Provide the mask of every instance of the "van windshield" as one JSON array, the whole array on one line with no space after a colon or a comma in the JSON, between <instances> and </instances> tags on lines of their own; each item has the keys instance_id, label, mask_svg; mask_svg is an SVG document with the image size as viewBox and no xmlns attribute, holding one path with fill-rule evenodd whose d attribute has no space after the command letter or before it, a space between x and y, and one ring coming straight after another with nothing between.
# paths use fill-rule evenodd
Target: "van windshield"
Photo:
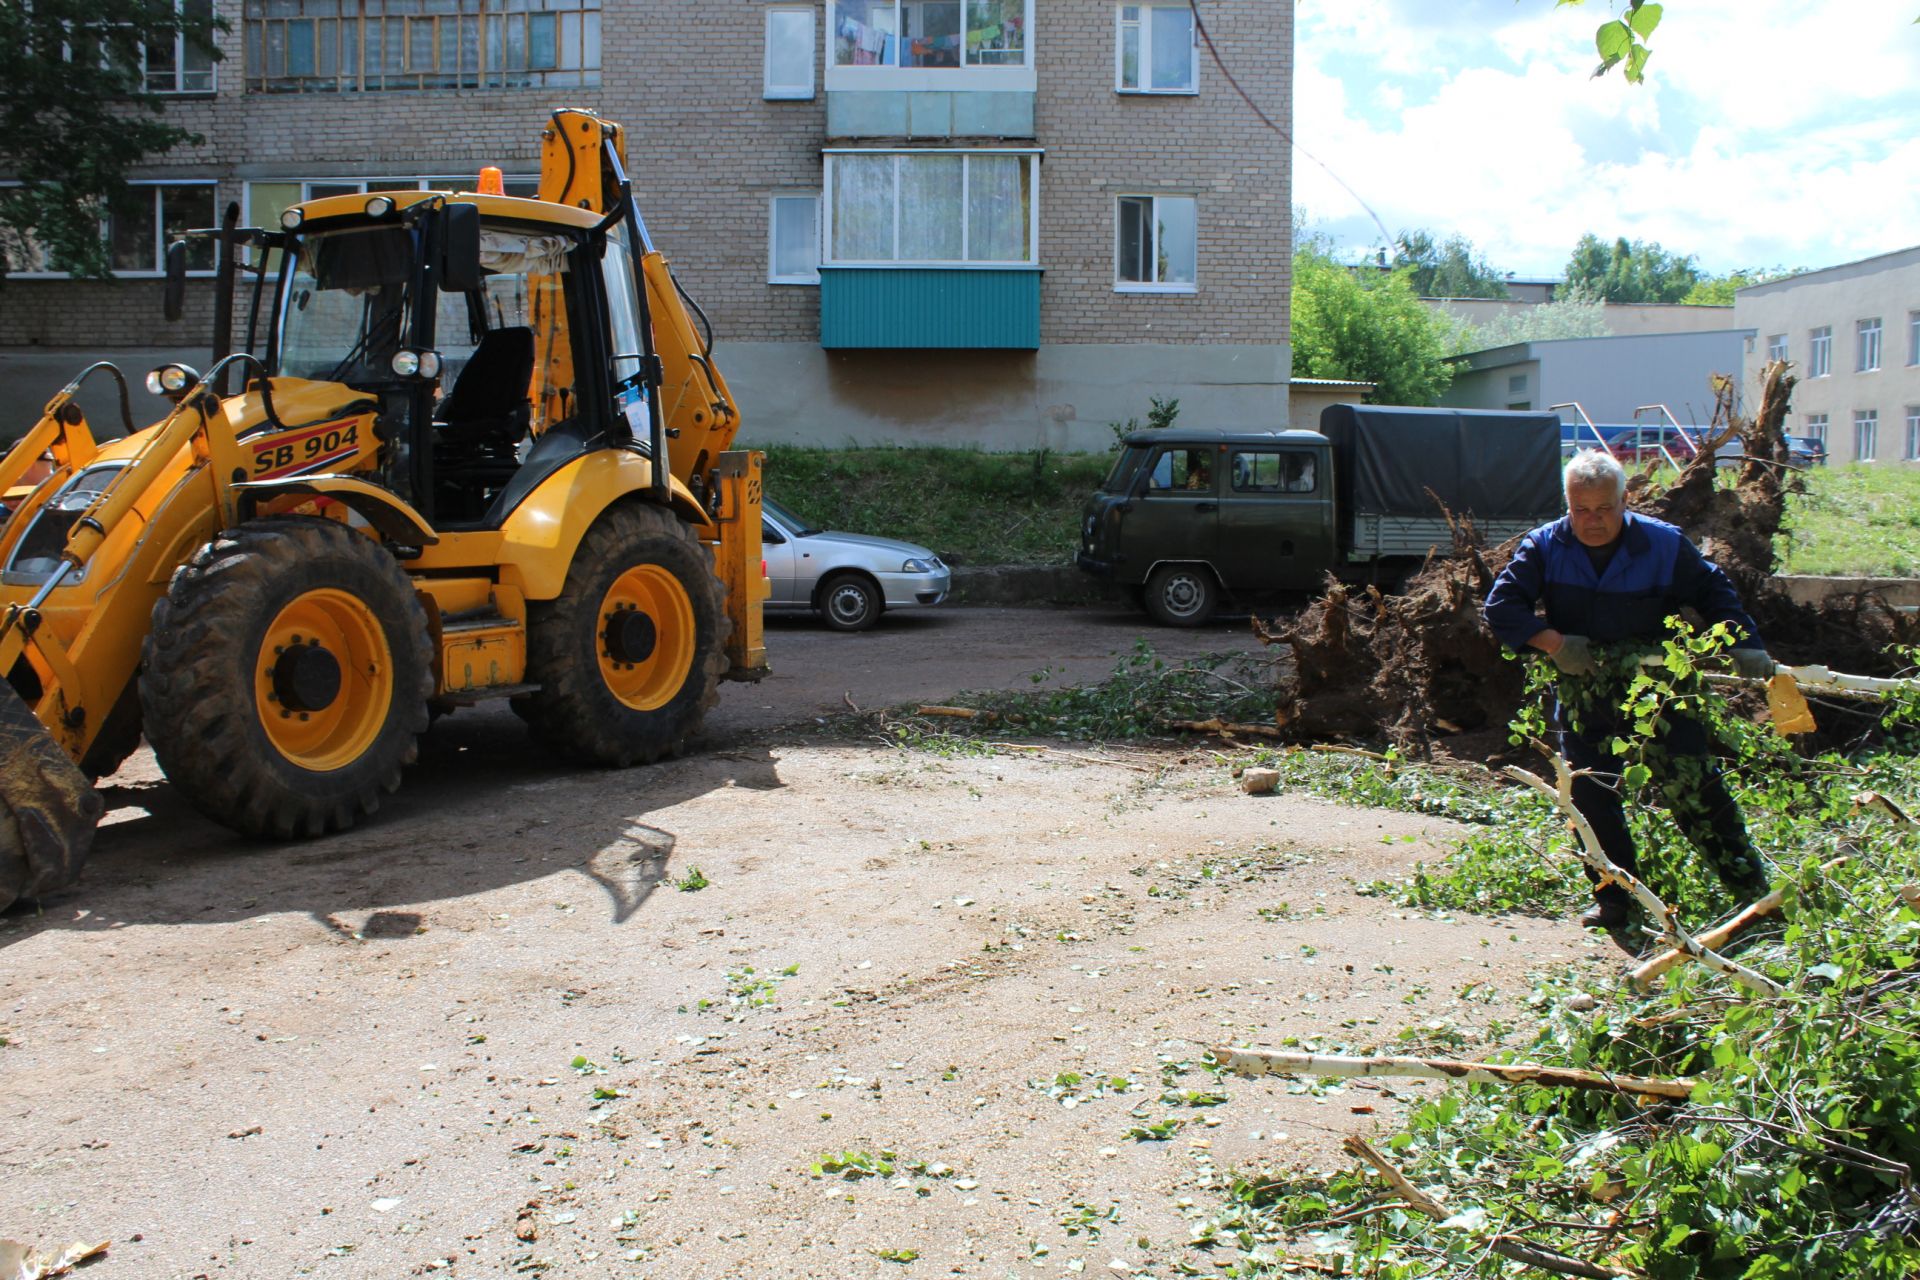
<instances>
[{"instance_id":1,"label":"van windshield","mask_svg":"<svg viewBox=\"0 0 1920 1280\"><path fill-rule=\"evenodd\" d=\"M1147 450L1143 448L1130 446L1123 448L1113 467L1101 485L1101 491L1109 493L1124 493Z\"/></svg>"}]
</instances>

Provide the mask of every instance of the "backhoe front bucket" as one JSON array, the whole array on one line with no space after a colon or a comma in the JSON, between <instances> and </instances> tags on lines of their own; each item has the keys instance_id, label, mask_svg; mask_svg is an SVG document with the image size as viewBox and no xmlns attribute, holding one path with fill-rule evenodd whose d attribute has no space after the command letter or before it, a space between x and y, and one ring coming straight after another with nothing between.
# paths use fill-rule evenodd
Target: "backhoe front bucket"
<instances>
[{"instance_id":1,"label":"backhoe front bucket","mask_svg":"<svg viewBox=\"0 0 1920 1280\"><path fill-rule=\"evenodd\" d=\"M21 897L38 897L75 881L88 855L104 803L87 778L10 686L0 681L0 911Z\"/></svg>"}]
</instances>

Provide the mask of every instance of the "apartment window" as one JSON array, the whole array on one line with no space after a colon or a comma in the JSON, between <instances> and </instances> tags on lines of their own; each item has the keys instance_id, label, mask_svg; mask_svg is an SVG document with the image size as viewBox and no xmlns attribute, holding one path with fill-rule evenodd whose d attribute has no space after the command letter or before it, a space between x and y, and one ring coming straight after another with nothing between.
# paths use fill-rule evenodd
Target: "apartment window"
<instances>
[{"instance_id":1,"label":"apartment window","mask_svg":"<svg viewBox=\"0 0 1920 1280\"><path fill-rule=\"evenodd\" d=\"M1829 418L1827 414L1806 414L1804 425L1804 433L1820 441L1823 447L1828 443L1828 434Z\"/></svg>"},{"instance_id":2,"label":"apartment window","mask_svg":"<svg viewBox=\"0 0 1920 1280\"><path fill-rule=\"evenodd\" d=\"M1785 333L1769 336L1767 344L1767 362L1774 363L1785 361L1788 357L1788 339Z\"/></svg>"},{"instance_id":3,"label":"apartment window","mask_svg":"<svg viewBox=\"0 0 1920 1280\"><path fill-rule=\"evenodd\" d=\"M818 285L819 281L819 245L818 222L820 198L817 192L773 195L770 200L769 283Z\"/></svg>"},{"instance_id":4,"label":"apartment window","mask_svg":"<svg viewBox=\"0 0 1920 1280\"><path fill-rule=\"evenodd\" d=\"M1832 330L1830 326L1823 326L1810 331L1810 349L1808 365L1808 378L1830 377L1832 370Z\"/></svg>"},{"instance_id":5,"label":"apartment window","mask_svg":"<svg viewBox=\"0 0 1920 1280\"><path fill-rule=\"evenodd\" d=\"M213 183L176 183L134 182L126 206L101 219L101 233L109 248L111 269L116 275L151 276L164 274L166 246L188 230L215 226L215 187ZM9 276L34 278L61 278L68 273L31 234L23 237L9 230L0 230L0 253ZM214 267L215 250L211 240L197 239L189 242L188 265L189 272L210 272Z\"/></svg>"},{"instance_id":6,"label":"apartment window","mask_svg":"<svg viewBox=\"0 0 1920 1280\"><path fill-rule=\"evenodd\" d=\"M244 27L247 89L257 92L360 91L581 86L599 84L601 0L245 0Z\"/></svg>"},{"instance_id":7,"label":"apartment window","mask_svg":"<svg viewBox=\"0 0 1920 1280\"><path fill-rule=\"evenodd\" d=\"M1906 424L1904 458L1909 461L1920 460L1920 405L1909 405L1906 409Z\"/></svg>"},{"instance_id":8,"label":"apartment window","mask_svg":"<svg viewBox=\"0 0 1920 1280\"><path fill-rule=\"evenodd\" d=\"M775 7L767 9L765 17L764 99L810 99L815 96L814 75L815 16L812 6L802 8Z\"/></svg>"},{"instance_id":9,"label":"apartment window","mask_svg":"<svg viewBox=\"0 0 1920 1280\"><path fill-rule=\"evenodd\" d=\"M1861 410L1854 413L1854 457L1857 462L1870 462L1875 460L1877 449L1878 410Z\"/></svg>"},{"instance_id":10,"label":"apartment window","mask_svg":"<svg viewBox=\"0 0 1920 1280\"><path fill-rule=\"evenodd\" d=\"M1031 0L830 0L828 14L835 67L879 66L908 68L1025 67L1028 63Z\"/></svg>"},{"instance_id":11,"label":"apartment window","mask_svg":"<svg viewBox=\"0 0 1920 1280\"><path fill-rule=\"evenodd\" d=\"M148 43L143 49L142 70L146 90L153 93L172 94L212 93L215 89L213 60L210 50L197 45L183 34L177 33L171 37ZM206 31L212 19L212 0L175 0L176 10L185 21Z\"/></svg>"},{"instance_id":12,"label":"apartment window","mask_svg":"<svg viewBox=\"0 0 1920 1280\"><path fill-rule=\"evenodd\" d=\"M1523 374L1509 375L1508 382L1508 395L1523 394L1527 388L1527 376Z\"/></svg>"},{"instance_id":13,"label":"apartment window","mask_svg":"<svg viewBox=\"0 0 1920 1280\"><path fill-rule=\"evenodd\" d=\"M1036 263L1036 152L829 152L826 158L826 262L830 265L996 264L1025 265Z\"/></svg>"},{"instance_id":14,"label":"apartment window","mask_svg":"<svg viewBox=\"0 0 1920 1280\"><path fill-rule=\"evenodd\" d=\"M1908 344L1909 348L1907 362L1908 366L1920 366L1920 311L1911 311L1908 317Z\"/></svg>"},{"instance_id":15,"label":"apartment window","mask_svg":"<svg viewBox=\"0 0 1920 1280\"><path fill-rule=\"evenodd\" d=\"M1123 93L1197 93L1198 53L1192 8L1186 4L1148 5L1122 4L1117 8L1116 90Z\"/></svg>"},{"instance_id":16,"label":"apartment window","mask_svg":"<svg viewBox=\"0 0 1920 1280\"><path fill-rule=\"evenodd\" d=\"M1117 203L1116 290L1124 292L1195 292L1197 282L1197 199L1186 196L1121 196Z\"/></svg>"},{"instance_id":17,"label":"apartment window","mask_svg":"<svg viewBox=\"0 0 1920 1280\"><path fill-rule=\"evenodd\" d=\"M1856 372L1878 371L1881 367L1882 345L1882 321L1878 317L1857 321L1857 353Z\"/></svg>"}]
</instances>

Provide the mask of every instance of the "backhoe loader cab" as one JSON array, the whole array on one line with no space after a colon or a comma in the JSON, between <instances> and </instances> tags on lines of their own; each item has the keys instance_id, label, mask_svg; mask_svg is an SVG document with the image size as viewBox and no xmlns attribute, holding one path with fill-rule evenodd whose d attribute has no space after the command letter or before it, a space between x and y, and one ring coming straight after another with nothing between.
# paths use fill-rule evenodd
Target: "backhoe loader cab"
<instances>
[{"instance_id":1,"label":"backhoe loader cab","mask_svg":"<svg viewBox=\"0 0 1920 1280\"><path fill-rule=\"evenodd\" d=\"M97 364L62 391L0 464L12 508L0 537L0 907L71 882L85 856L100 806L89 779L114 769L145 733L168 777L199 810L245 834L286 838L342 829L368 815L397 783L432 712L505 696L542 742L583 764L626 765L678 753L697 729L723 675L761 674L760 456L729 452L739 412L630 197L618 127L582 111L559 111L546 132L541 199L422 191L329 197L290 208L276 229L220 229L219 316L232 316L237 276L252 275L251 317L239 352L219 325L207 376L169 365L148 376L176 405L162 422L101 445L71 397L84 377L120 373Z\"/></svg>"}]
</instances>

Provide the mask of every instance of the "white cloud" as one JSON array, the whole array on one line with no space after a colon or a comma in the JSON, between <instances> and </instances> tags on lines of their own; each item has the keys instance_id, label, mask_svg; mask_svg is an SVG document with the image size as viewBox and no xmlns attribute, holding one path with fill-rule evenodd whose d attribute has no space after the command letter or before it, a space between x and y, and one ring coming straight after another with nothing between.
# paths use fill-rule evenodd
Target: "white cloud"
<instances>
[{"instance_id":1,"label":"white cloud","mask_svg":"<svg viewBox=\"0 0 1920 1280\"><path fill-rule=\"evenodd\" d=\"M1496 264L1524 275L1556 275L1582 232L1655 240L1717 271L1746 266L1820 266L1920 242L1920 143L1908 136L1920 108L1920 35L1907 0L1669 0L1645 86L1628 86L1618 74L1594 81L1590 33L1607 11L1598 0L1583 11L1556 10L1549 0L1389 0L1368 4L1300 0L1295 132L1302 148L1333 168L1396 232L1415 227L1465 234ZM1296 164L1296 201L1355 250L1379 243L1379 232L1347 193L1303 155Z\"/></svg>"}]
</instances>

